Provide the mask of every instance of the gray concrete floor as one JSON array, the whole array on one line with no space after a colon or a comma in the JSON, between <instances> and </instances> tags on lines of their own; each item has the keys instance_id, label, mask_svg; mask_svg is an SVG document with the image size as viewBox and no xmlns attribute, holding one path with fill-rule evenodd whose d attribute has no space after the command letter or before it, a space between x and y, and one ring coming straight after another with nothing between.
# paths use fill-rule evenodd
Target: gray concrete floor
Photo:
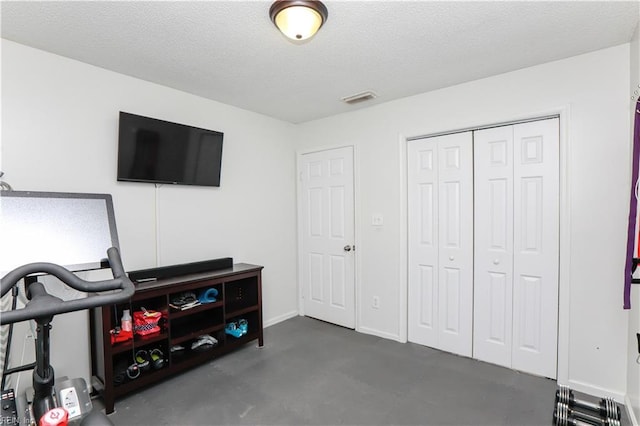
<instances>
[{"instance_id":1,"label":"gray concrete floor","mask_svg":"<svg viewBox=\"0 0 640 426\"><path fill-rule=\"evenodd\" d=\"M551 425L556 382L409 343L403 344L359 333L305 317L297 317L265 329L265 346L259 350L254 342L235 352L116 401L116 412L108 417L117 425Z\"/></svg>"}]
</instances>

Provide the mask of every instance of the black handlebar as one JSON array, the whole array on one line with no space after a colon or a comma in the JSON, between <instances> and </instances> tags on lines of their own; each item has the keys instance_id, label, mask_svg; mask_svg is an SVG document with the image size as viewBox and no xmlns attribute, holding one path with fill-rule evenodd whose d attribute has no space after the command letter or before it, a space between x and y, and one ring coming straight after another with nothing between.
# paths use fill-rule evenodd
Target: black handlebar
<instances>
[{"instance_id":1,"label":"black handlebar","mask_svg":"<svg viewBox=\"0 0 640 426\"><path fill-rule=\"evenodd\" d=\"M3 296L22 279L29 275L37 273L46 273L54 276L70 287L86 293L94 293L112 290L121 290L115 293L95 295L87 298L64 301L53 296L49 296L45 303L28 304L22 309L4 312L0 316L0 325L10 324L22 321L64 313L94 308L101 306L124 302L130 299L136 289L126 274L117 248L111 247L107 252L109 262L114 278L109 280L94 281L94 282L83 280L62 266L50 263L32 263L21 266L8 273L0 281L1 296ZM44 290L36 286L38 295L41 295Z\"/></svg>"}]
</instances>

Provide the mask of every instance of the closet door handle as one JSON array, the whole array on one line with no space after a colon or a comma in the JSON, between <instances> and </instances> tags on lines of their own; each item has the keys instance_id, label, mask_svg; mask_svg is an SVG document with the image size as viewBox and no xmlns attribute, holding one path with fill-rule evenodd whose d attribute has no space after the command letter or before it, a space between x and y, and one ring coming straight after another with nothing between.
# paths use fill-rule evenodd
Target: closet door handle
<instances>
[{"instance_id":1,"label":"closet door handle","mask_svg":"<svg viewBox=\"0 0 640 426\"><path fill-rule=\"evenodd\" d=\"M454 256L450 255L452 256L449 256L449 260L452 261L454 260Z\"/></svg>"},{"instance_id":2,"label":"closet door handle","mask_svg":"<svg viewBox=\"0 0 640 426\"><path fill-rule=\"evenodd\" d=\"M346 252L350 252L352 249L353 248L349 245L347 245L343 247L343 250Z\"/></svg>"},{"instance_id":3,"label":"closet door handle","mask_svg":"<svg viewBox=\"0 0 640 426\"><path fill-rule=\"evenodd\" d=\"M498 265L500 263L499 259L494 259L493 262L494 265Z\"/></svg>"}]
</instances>

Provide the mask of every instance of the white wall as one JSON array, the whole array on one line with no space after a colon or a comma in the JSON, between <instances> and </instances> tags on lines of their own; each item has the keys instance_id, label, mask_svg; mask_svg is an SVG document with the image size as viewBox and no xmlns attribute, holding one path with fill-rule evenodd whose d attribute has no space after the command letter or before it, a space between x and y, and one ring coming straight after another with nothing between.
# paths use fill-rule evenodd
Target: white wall
<instances>
[{"instance_id":1,"label":"white wall","mask_svg":"<svg viewBox=\"0 0 640 426\"><path fill-rule=\"evenodd\" d=\"M562 189L567 203L562 215L568 223L561 262L561 297L566 301L560 312L561 324L560 380L579 390L600 395L607 394L622 400L626 392L627 315L622 309L622 281L628 200L629 48L629 44L460 85L301 125L298 129L299 149L306 150L315 147L354 145L356 149L356 224L358 307L358 327L362 331L403 341L406 337L406 217L403 175L403 138L542 115L563 110L563 145L569 149L565 169L567 188ZM370 226L372 213L384 214L384 225L381 229ZM374 296L380 297L380 309L373 309L371 302Z\"/></svg>"},{"instance_id":2,"label":"white wall","mask_svg":"<svg viewBox=\"0 0 640 426\"><path fill-rule=\"evenodd\" d=\"M0 169L6 172L4 179L17 190L112 193L123 259L127 271L156 266L156 251L163 265L230 256L236 261L263 265L264 320L267 325L297 314L295 250L295 156L293 146L293 126L287 123L34 49L2 39L2 142L0 148ZM221 188L163 186L156 190L152 184L116 182L118 115L120 110L225 132ZM54 349L52 356L58 375L88 377L88 350L72 351ZM74 330L71 323L58 326L54 318L54 330L61 327L67 333L86 338L86 329L82 323ZM159 246L157 248L155 231L156 195L158 203ZM15 345L17 358L23 341L18 341Z\"/></svg>"},{"instance_id":3,"label":"white wall","mask_svg":"<svg viewBox=\"0 0 640 426\"><path fill-rule=\"evenodd\" d=\"M366 109L296 126L2 40L2 142L0 160L7 179L16 189L113 193L124 260L128 270L153 266L158 252L161 265L224 256L265 265L265 321L273 322L296 313L294 149L354 145L356 149L356 226L358 306L358 330L402 341L406 338L406 281L402 271L406 268L406 214L403 175L403 138L562 111L567 186L564 216L568 224L561 267L564 272L561 293L567 303L559 314L566 319L561 330L561 379L579 390L622 398L627 388L628 317L621 309L629 170L629 44L407 98ZM123 110L226 132L221 185L220 189L163 186L157 190L149 185L116 182L117 111ZM159 208L159 244L156 248L154 225L156 194ZM370 226L372 213L384 214L383 228ZM372 296L380 297L380 309L371 309ZM58 372L75 376L73 371Z\"/></svg>"},{"instance_id":4,"label":"white wall","mask_svg":"<svg viewBox=\"0 0 640 426\"><path fill-rule=\"evenodd\" d=\"M636 425L640 423L640 363L637 361L639 356L638 349L638 342L636 337L636 333L640 333L640 289L638 285L632 286L631 300L632 308L629 315L628 342L627 383L627 395L628 399L627 404L632 411L630 414ZM630 81L631 93L630 97L631 109L630 116L632 121L630 125L630 146L632 141L636 102L640 96L640 24L636 29L630 45ZM631 162L631 145L629 151L629 158Z\"/></svg>"}]
</instances>

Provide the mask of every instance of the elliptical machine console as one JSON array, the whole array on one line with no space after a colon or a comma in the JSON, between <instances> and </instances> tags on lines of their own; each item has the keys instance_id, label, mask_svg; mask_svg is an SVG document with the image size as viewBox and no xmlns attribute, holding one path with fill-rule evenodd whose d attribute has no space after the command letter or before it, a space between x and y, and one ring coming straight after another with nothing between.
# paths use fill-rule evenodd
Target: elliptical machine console
<instances>
[{"instance_id":1,"label":"elliptical machine console","mask_svg":"<svg viewBox=\"0 0 640 426\"><path fill-rule=\"evenodd\" d=\"M33 397L26 414L18 412L17 424L43 424L46 413L61 406L54 391L54 370L50 363L50 337L51 321L55 315L65 313L95 308L102 306L125 302L135 293L135 287L126 274L117 247L112 247L107 250L108 262L113 274L113 279L97 281L87 281L80 278L64 267L51 263L30 263L16 268L4 276L0 281L1 296L4 296L23 279L38 274L51 274L71 288L88 294L92 297L72 300L63 300L48 293L42 283L34 282L27 287L27 303L24 308L3 312L0 317L0 326L30 320L36 321L36 360L33 375ZM102 412L94 412L82 418L82 425L108 425L112 423ZM3 417L3 424L8 424ZM104 292L110 293L98 294Z\"/></svg>"}]
</instances>

